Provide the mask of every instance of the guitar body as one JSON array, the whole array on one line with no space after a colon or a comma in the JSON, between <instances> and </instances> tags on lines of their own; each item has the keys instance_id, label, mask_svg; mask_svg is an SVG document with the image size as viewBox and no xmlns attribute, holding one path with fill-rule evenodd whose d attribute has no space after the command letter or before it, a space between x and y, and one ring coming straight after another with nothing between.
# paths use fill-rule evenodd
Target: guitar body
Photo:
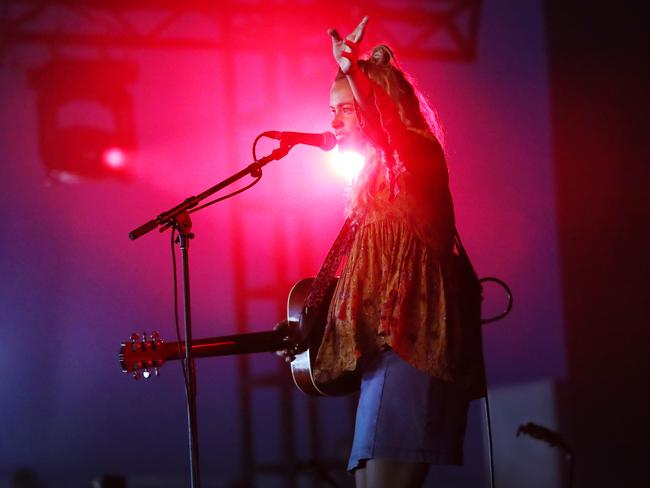
<instances>
[{"instance_id":1,"label":"guitar body","mask_svg":"<svg viewBox=\"0 0 650 488\"><path fill-rule=\"evenodd\" d=\"M303 316L303 305L309 291L313 278L306 278L296 283L290 292L287 305L287 321L300 324L300 335L305 338L306 349L295 356L295 358L291 363L291 370L294 382L301 391L309 395L320 396L329 396L346 395L358 391L360 384L360 376L357 371L346 373L334 381L325 383L317 382L314 377L314 367L316 358L323 336L327 320L328 307L336 285L336 280L333 281L323 302L324 306L319 310L310 310L308 316Z\"/></svg>"}]
</instances>

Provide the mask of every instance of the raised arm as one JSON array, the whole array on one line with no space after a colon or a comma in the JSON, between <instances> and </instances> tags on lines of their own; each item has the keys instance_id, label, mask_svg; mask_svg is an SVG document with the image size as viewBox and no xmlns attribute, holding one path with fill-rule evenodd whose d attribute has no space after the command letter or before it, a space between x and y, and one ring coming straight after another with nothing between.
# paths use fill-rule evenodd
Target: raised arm
<instances>
[{"instance_id":1,"label":"raised arm","mask_svg":"<svg viewBox=\"0 0 650 488\"><path fill-rule=\"evenodd\" d=\"M372 91L371 82L367 77L359 68L357 63L359 56L359 45L363 38L368 18L366 15L352 32L344 40L336 29L329 29L327 33L331 36L333 55L335 60L346 77L350 85L355 100L363 111L368 111L373 109Z\"/></svg>"},{"instance_id":2,"label":"raised arm","mask_svg":"<svg viewBox=\"0 0 650 488\"><path fill-rule=\"evenodd\" d=\"M381 87L373 83L359 67L357 62L359 58L359 47L364 35L368 19L367 15L344 40L336 29L329 29L328 33L331 38L334 58L349 84L355 101L363 114L365 123L364 132L382 146L390 145L398 154L409 171L416 174L431 174L433 162L434 173L446 173L444 153L441 146L432 134L426 134L422 131L410 129L402 122L396 105Z\"/></svg>"}]
</instances>

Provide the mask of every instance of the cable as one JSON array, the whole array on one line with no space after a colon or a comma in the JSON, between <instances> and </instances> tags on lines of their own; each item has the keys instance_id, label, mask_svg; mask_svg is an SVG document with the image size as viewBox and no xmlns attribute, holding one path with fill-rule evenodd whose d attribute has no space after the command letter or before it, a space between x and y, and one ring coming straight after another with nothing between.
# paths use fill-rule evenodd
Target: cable
<instances>
[{"instance_id":1,"label":"cable","mask_svg":"<svg viewBox=\"0 0 650 488\"><path fill-rule=\"evenodd\" d=\"M175 328L179 356L183 375L186 397L189 418L193 400L189 375L190 369L183 356L180 328L178 296L178 287L177 266L175 252L175 246L179 229L177 219L170 219L161 230L171 226L170 241L171 247L173 279L174 310ZM258 183L262 176L262 172L258 164L256 168L252 165L254 169L249 172L255 178L251 183L241 188L230 193L187 211L187 214L192 213L241 193L249 189ZM252 150L255 162L257 163L255 148L257 141L262 137L261 133L254 141ZM187 352L193 346L187 340L185 346ZM198 479L198 466L192 466L197 472L192 474ZM192 433L189 438L192 439ZM192 446L190 450L192 453Z\"/></svg>"},{"instance_id":2,"label":"cable","mask_svg":"<svg viewBox=\"0 0 650 488\"><path fill-rule=\"evenodd\" d=\"M492 426L492 422L489 404L489 389L486 388L484 400L486 425L487 429L488 445L489 470L490 474L490 484L491 488L495 488L495 476L494 453ZM485 324L499 320L508 315L512 308L513 303L512 292L505 282L497 278L491 277L487 277L479 280L481 285L485 282L495 282L504 288L508 300L508 304L505 311L498 315L485 319L481 319L481 324Z\"/></svg>"},{"instance_id":3,"label":"cable","mask_svg":"<svg viewBox=\"0 0 650 488\"><path fill-rule=\"evenodd\" d=\"M492 282L496 283L504 289L508 302L506 309L502 313L492 317L484 319L481 319L481 323L484 324L500 320L509 314L512 308L513 304L513 298L511 290L505 282L497 278L493 277L486 277L479 280L479 282L481 285L485 282Z\"/></svg>"},{"instance_id":4,"label":"cable","mask_svg":"<svg viewBox=\"0 0 650 488\"><path fill-rule=\"evenodd\" d=\"M178 290L177 267L175 253L175 247L177 232L177 228L172 224L171 241L171 247L173 275L174 311L175 325L175 329L181 366L182 368L186 394L188 401L190 396L188 374L186 365L183 359L181 343L178 298ZM187 214L195 212L248 190L259 182L262 176L260 170L253 182L235 191L189 210ZM256 151L256 147L257 143L264 134L259 134L255 139L252 146L252 150L254 161L257 162ZM186 344L186 347L191 347L191 345Z\"/></svg>"},{"instance_id":5,"label":"cable","mask_svg":"<svg viewBox=\"0 0 650 488\"><path fill-rule=\"evenodd\" d=\"M493 445L492 424L489 403L489 395L487 387L484 400L485 410L485 415L487 427L488 443L488 453L490 473L490 484L491 488L495 488L495 471ZM484 319L481 319L481 324L485 324L499 320L503 318L509 314L513 305L513 299L511 290L505 282L495 277L486 277L479 280L479 283L492 282L499 284L504 290L508 300L508 304L506 308L502 313L492 317Z\"/></svg>"},{"instance_id":6,"label":"cable","mask_svg":"<svg viewBox=\"0 0 650 488\"><path fill-rule=\"evenodd\" d=\"M264 133L260 133L255 139L252 146L252 153L253 159L254 161L258 161L258 159L256 155L256 146L260 138L265 137Z\"/></svg>"},{"instance_id":7,"label":"cable","mask_svg":"<svg viewBox=\"0 0 650 488\"><path fill-rule=\"evenodd\" d=\"M253 182L238 190L197 207L189 211L188 213L192 213L214 204L234 196L245 191L249 189L259 182L262 176L261 168L258 174ZM258 161L256 154L256 146L259 140L264 137L264 133L260 133L254 140L252 147L252 154L254 162Z\"/></svg>"},{"instance_id":8,"label":"cable","mask_svg":"<svg viewBox=\"0 0 650 488\"><path fill-rule=\"evenodd\" d=\"M189 335L189 326L186 322L185 360L183 356L180 328L178 296L178 287L177 266L175 252L175 247L178 232L181 245L185 246L185 237L190 239L191 235L180 234L180 223L176 217L184 212L180 212L166 221L160 232L171 226L170 238L172 261L175 329L179 356L183 375L190 428L190 461L192 468L192 486L199 485L198 444L196 440L196 421L194 415L196 404L194 377L190 378L189 374L193 374L193 362L186 363L187 358L191 351L192 345ZM252 149L255 161L247 170L254 179L251 183L235 191L187 211L184 217L191 224L187 215L246 191L259 182L262 176L261 166L256 157L255 146L261 135L255 139ZM183 272L188 271L184 260ZM186 249L182 249L184 259ZM184 274L184 284L188 277ZM189 291L184 286L184 292ZM187 313L184 320L188 320Z\"/></svg>"},{"instance_id":9,"label":"cable","mask_svg":"<svg viewBox=\"0 0 650 488\"><path fill-rule=\"evenodd\" d=\"M253 182L233 192L211 201L204 204L196 207L188 211L188 213L193 213L214 204L234 196L247 190L259 182L262 176L261 171L258 177L257 176Z\"/></svg>"},{"instance_id":10,"label":"cable","mask_svg":"<svg viewBox=\"0 0 650 488\"><path fill-rule=\"evenodd\" d=\"M487 426L488 440L488 453L490 473L490 484L491 488L495 488L495 474L493 446L492 426L490 410L489 405L489 394L487 389L486 389L484 401L485 409L485 414Z\"/></svg>"},{"instance_id":11,"label":"cable","mask_svg":"<svg viewBox=\"0 0 650 488\"><path fill-rule=\"evenodd\" d=\"M186 396L189 402L190 391L189 393L189 385L187 371L182 351L181 342L178 308L178 291L177 268L175 253L176 234L178 230L173 225L171 233L171 251L172 257L173 279L174 310L175 324L175 328L179 355L185 386Z\"/></svg>"}]
</instances>

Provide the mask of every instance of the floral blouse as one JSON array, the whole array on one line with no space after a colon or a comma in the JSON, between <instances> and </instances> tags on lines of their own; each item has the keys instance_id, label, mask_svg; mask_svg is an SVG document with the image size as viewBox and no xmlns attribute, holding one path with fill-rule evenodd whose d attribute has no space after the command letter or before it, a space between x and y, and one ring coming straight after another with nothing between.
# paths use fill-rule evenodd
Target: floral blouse
<instances>
[{"instance_id":1,"label":"floral blouse","mask_svg":"<svg viewBox=\"0 0 650 488\"><path fill-rule=\"evenodd\" d=\"M335 379L345 372L355 370L361 359L389 347L414 367L442 380L467 385L482 380L482 357L474 358L481 364L468 378L460 363L464 337L448 299L445 263L453 248L454 217L444 156L437 141L428 134L411 131L409 149L400 155L404 165L397 177L392 192L389 175L379 174L374 180L374 198L367 204L330 304L327 324L315 366L315 379L324 383Z\"/></svg>"}]
</instances>

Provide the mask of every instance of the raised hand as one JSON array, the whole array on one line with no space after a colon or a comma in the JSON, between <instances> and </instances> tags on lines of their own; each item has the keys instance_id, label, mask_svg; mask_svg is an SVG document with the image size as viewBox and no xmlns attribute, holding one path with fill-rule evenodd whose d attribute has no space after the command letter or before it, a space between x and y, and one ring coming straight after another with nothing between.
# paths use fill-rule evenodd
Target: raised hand
<instances>
[{"instance_id":1,"label":"raised hand","mask_svg":"<svg viewBox=\"0 0 650 488\"><path fill-rule=\"evenodd\" d=\"M341 70L345 74L351 74L356 68L359 55L359 44L362 40L368 19L366 15L354 30L344 40L340 35L336 29L329 29L328 32L332 40L333 55Z\"/></svg>"}]
</instances>

